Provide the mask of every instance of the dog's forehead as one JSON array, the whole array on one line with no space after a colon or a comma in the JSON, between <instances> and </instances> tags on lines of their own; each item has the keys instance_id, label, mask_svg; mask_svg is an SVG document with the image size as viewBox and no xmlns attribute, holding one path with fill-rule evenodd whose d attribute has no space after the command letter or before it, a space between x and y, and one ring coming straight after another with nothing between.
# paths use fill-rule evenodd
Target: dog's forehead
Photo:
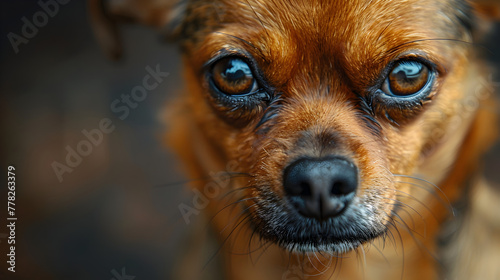
<instances>
[{"instance_id":1,"label":"dog's forehead","mask_svg":"<svg viewBox=\"0 0 500 280\"><path fill-rule=\"evenodd\" d=\"M450 38L460 37L463 27L467 28L467 6L459 1L411 0L402 1L378 0L368 1L364 0L318 1L274 1L250 0L248 1L236 1L239 8L233 8L227 11L229 19L255 29L263 31L262 36L282 41L287 40L302 44L308 49L314 46L326 48L330 47L334 48L340 44L344 44L349 48L349 44L370 45L376 45L378 40L385 40L386 45L397 44L407 37L411 39L438 38ZM242 32L252 32L244 27Z\"/></svg>"},{"instance_id":2,"label":"dog's forehead","mask_svg":"<svg viewBox=\"0 0 500 280\"><path fill-rule=\"evenodd\" d=\"M192 37L194 32L212 30L230 25L238 25L242 34L251 33L256 30L267 31L266 36L273 32L278 34L295 36L310 42L319 38L336 39L367 40L365 36L385 30L397 30L401 32L425 33L429 36L443 35L448 36L459 35L465 30L470 29L470 7L466 0L344 0L245 0L241 1L225 0L206 1L202 0L190 1L185 21L185 35Z\"/></svg>"},{"instance_id":3,"label":"dog's forehead","mask_svg":"<svg viewBox=\"0 0 500 280\"><path fill-rule=\"evenodd\" d=\"M454 23L456 17L466 17L469 12L469 6L467 0L333 0L245 0L241 1L221 0L214 0L211 5L217 10L217 19L222 21L226 20L243 22L247 24L256 23L269 28L288 29L306 28L313 32L338 31L354 28L362 26L367 27L376 22L387 22L387 20L395 20L404 25L412 25L423 23L428 27L443 28L448 23ZM457 25L453 25L454 30L459 27Z\"/></svg>"}]
</instances>

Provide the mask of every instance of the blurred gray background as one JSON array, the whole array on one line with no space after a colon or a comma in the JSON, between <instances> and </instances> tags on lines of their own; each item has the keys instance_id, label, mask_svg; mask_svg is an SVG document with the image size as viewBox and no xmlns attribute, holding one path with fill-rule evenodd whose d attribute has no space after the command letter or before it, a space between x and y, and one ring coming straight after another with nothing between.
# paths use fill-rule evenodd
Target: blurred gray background
<instances>
[{"instance_id":1,"label":"blurred gray background","mask_svg":"<svg viewBox=\"0 0 500 280\"><path fill-rule=\"evenodd\" d=\"M16 194L17 272L0 279L64 279L113 279L113 269L122 276L122 270L138 279L166 279L179 247L180 235L187 228L176 206L190 194L183 192L183 177L178 163L162 144L163 124L159 121L162 108L180 89L182 76L179 69L179 55L175 46L164 43L158 32L141 26L123 25L122 31L126 52L123 60L116 62L109 61L96 44L88 19L86 1L73 1L61 6L59 12L25 44L20 44L17 55L6 36L11 32L22 35L23 16L31 21L34 14L42 9L35 1L17 1L1 1L0 111L2 126L1 154L3 183L9 163L16 167L17 190ZM114 131L104 135L102 142L69 173L62 174L63 181L59 182L52 166L53 161L65 164L68 146L76 150L79 142L86 139L81 130L97 129L102 118L109 118L116 127ZM123 121L111 110L110 105L123 94L130 94L133 87L141 84L148 65L154 70L159 63L161 71L170 73ZM0 276L6 273L6 239L0 235L1 267ZM0 220L5 221L7 192L2 183ZM2 223L0 234L6 234L7 230Z\"/></svg>"},{"instance_id":2,"label":"blurred gray background","mask_svg":"<svg viewBox=\"0 0 500 280\"><path fill-rule=\"evenodd\" d=\"M5 255L7 251L5 220L7 195L6 184L1 182L0 205L0 279L118 279L114 272L121 276L124 271L137 279L168 279L189 227L184 223L177 207L179 203L190 199L190 193L183 188L185 180L178 161L162 144L163 127L160 116L164 105L183 89L179 55L176 47L165 43L158 32L141 26L123 25L122 30L125 49L125 58L118 62L109 61L99 48L94 38L87 16L86 1L69 1L25 44L20 44L17 55L7 37L10 32L22 34L23 16L31 21L34 14L42 9L35 1L10 0L0 2L1 23L0 52L0 109L2 133L0 151L2 182L6 182L6 167L11 164L16 167L16 215L18 219L16 226L16 274L6 272ZM73 149L86 138L82 131L96 129L103 118L109 118L116 127L114 131L103 136L102 142L93 149L72 172L63 174L60 183L52 167L54 161L64 164L68 146ZM123 94L130 94L132 88L141 84L148 65L153 68L158 64L168 75L123 121L110 108L111 103ZM489 50L485 53L493 63L500 65L500 32L489 35L486 43ZM490 176L500 182L500 149L498 145L487 157ZM500 82L499 76L495 74L492 78Z\"/></svg>"}]
</instances>

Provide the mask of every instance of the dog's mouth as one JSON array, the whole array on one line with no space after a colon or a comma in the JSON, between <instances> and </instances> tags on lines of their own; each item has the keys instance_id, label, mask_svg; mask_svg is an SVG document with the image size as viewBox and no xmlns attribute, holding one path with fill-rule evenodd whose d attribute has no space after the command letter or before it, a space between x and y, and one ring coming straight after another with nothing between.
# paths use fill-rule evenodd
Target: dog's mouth
<instances>
[{"instance_id":1,"label":"dog's mouth","mask_svg":"<svg viewBox=\"0 0 500 280\"><path fill-rule=\"evenodd\" d=\"M253 214L254 225L261 236L266 239L290 251L309 252L321 252L344 253L355 249L362 244L375 238L385 233L388 228L381 223L369 209L361 204L357 198L340 215L322 221L309 217L305 217L293 210L285 207L273 206L263 202L256 202L259 206Z\"/></svg>"},{"instance_id":2,"label":"dog's mouth","mask_svg":"<svg viewBox=\"0 0 500 280\"><path fill-rule=\"evenodd\" d=\"M291 164L285 169L283 184L285 196L280 198L277 194L264 187L260 187L258 198L252 200L254 204L252 215L253 225L262 237L290 251L344 253L355 249L362 244L384 234L388 229L380 217L386 215L382 210L378 210L374 197L380 197L380 194L367 191L361 196L357 195L358 183L358 172L356 166L344 158L329 157L320 159L301 159Z\"/></svg>"}]
</instances>

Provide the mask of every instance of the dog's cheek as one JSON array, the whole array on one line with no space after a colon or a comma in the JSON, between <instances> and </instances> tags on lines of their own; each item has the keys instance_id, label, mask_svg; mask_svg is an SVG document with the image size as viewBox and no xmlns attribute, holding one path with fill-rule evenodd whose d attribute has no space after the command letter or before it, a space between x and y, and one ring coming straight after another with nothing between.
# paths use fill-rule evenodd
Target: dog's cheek
<instances>
[{"instance_id":1,"label":"dog's cheek","mask_svg":"<svg viewBox=\"0 0 500 280\"><path fill-rule=\"evenodd\" d=\"M486 89L485 80L481 75L484 70L469 61L465 53L461 56L456 55L454 65L450 69L442 83L432 104L412 130L420 132L418 136L421 141L414 149L415 153L419 153L415 161L415 171L425 176L427 180L437 184L446 176L457 155L482 100Z\"/></svg>"}]
</instances>

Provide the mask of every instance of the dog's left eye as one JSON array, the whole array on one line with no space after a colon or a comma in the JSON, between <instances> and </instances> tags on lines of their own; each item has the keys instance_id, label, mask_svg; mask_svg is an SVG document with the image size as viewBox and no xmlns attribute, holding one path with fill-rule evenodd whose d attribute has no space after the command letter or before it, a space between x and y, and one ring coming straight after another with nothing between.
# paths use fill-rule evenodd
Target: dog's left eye
<instances>
[{"instance_id":1,"label":"dog's left eye","mask_svg":"<svg viewBox=\"0 0 500 280\"><path fill-rule=\"evenodd\" d=\"M384 70L383 75L384 80L382 85L378 84L371 98L373 98L369 103L372 109L379 115L384 117L393 124L400 125L410 121L420 112L424 105L430 102L437 92L437 80L439 73L439 66L423 57L407 57L391 63L389 67Z\"/></svg>"},{"instance_id":2,"label":"dog's left eye","mask_svg":"<svg viewBox=\"0 0 500 280\"><path fill-rule=\"evenodd\" d=\"M257 84L250 68L246 62L239 58L223 58L215 63L211 71L211 77L214 85L221 92L228 95L243 95L254 92L257 88Z\"/></svg>"},{"instance_id":3,"label":"dog's left eye","mask_svg":"<svg viewBox=\"0 0 500 280\"><path fill-rule=\"evenodd\" d=\"M402 97L408 97L418 93L427 85L431 77L431 70L425 65L416 61L403 61L397 63L392 69L390 73L384 82L381 89L387 94L391 96Z\"/></svg>"}]
</instances>

